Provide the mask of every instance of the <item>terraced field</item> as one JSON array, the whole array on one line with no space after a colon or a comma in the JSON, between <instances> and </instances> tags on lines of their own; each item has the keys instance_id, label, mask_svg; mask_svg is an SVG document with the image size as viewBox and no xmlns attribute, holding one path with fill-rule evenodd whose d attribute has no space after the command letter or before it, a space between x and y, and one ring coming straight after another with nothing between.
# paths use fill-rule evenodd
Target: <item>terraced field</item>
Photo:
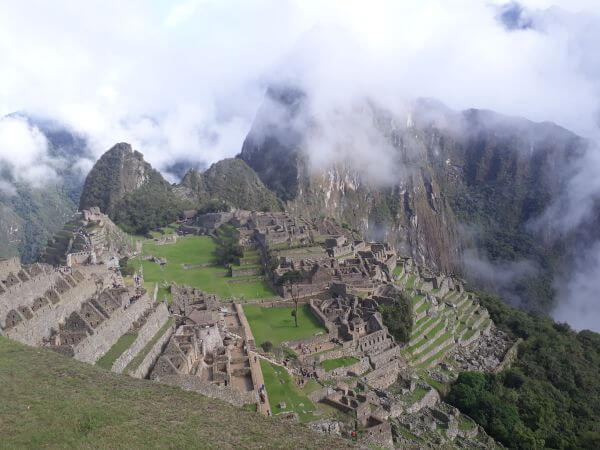
<instances>
[{"instance_id":1,"label":"terraced field","mask_svg":"<svg viewBox=\"0 0 600 450\"><path fill-rule=\"evenodd\" d=\"M437 308L425 295L416 295L412 297L414 322L410 340L404 352L414 366L421 368L432 367L441 361L449 351L459 343L468 340L491 325L491 321L486 313L472 298L471 294L451 292L443 298L437 298L438 304ZM403 273L399 278L396 284L406 289L416 289L423 284L422 280L414 274Z\"/></svg>"}]
</instances>

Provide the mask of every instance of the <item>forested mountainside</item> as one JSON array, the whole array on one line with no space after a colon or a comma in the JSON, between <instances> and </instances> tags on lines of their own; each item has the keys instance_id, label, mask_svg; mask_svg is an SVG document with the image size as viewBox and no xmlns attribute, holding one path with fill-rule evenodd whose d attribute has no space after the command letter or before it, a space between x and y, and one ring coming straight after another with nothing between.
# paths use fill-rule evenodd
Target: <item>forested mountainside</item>
<instances>
[{"instance_id":1,"label":"forested mountainside","mask_svg":"<svg viewBox=\"0 0 600 450\"><path fill-rule=\"evenodd\" d=\"M529 225L554 202L560 201L572 172L571 168L585 150L587 142L569 131L550 123L539 123L480 110L453 111L435 101L419 100L401 117L368 102L360 105L361 117L366 117L381 139L397 169L397 178L382 185L377 178L377 167L366 172L360 163L360 153L375 151L370 147L354 149L359 153L358 161L335 161L327 166L311 164L314 139L326 125L311 119L307 97L297 89L270 89L266 102L257 115L239 156L255 170L264 183L286 201L289 209L304 213L330 215L373 236L384 238L418 261L447 271L460 273L483 286L495 288L494 284L465 272L463 262L464 251L475 247L482 257L493 261L530 261L536 268L530 276L516 281L507 294L518 296L526 308L548 311L551 306L553 294L551 280L556 273L568 267L576 241L571 234L557 237L546 233L543 238ZM382 160L381 177L387 171ZM329 145L344 144L343 138Z\"/></svg>"},{"instance_id":2,"label":"forested mountainside","mask_svg":"<svg viewBox=\"0 0 600 450\"><path fill-rule=\"evenodd\" d=\"M236 207L261 211L280 211L283 207L282 203L274 193L267 188L259 178L254 170L249 167L245 162L239 159L231 158L219 161L203 172L192 169L186 173L177 189L180 194L201 205L211 201L221 201Z\"/></svg>"},{"instance_id":3,"label":"forested mountainside","mask_svg":"<svg viewBox=\"0 0 600 450\"><path fill-rule=\"evenodd\" d=\"M9 116L24 121L31 126L36 127L46 139L48 146L48 156L53 163L53 168L57 175L56 179L44 180L43 186L36 187L26 181L21 180L11 167L0 165L0 181L11 188L0 190L0 257L19 255L24 262L31 262L36 259L53 233L60 229L76 210L83 183L83 177L76 164L83 158L90 158L85 140L56 122L28 116L20 113Z\"/></svg>"},{"instance_id":4,"label":"forested mountainside","mask_svg":"<svg viewBox=\"0 0 600 450\"><path fill-rule=\"evenodd\" d=\"M538 448L573 449L600 449L600 377L600 334L587 330L575 332L566 324L556 323L550 319L529 314L507 306L496 297L483 293L478 294L495 324L513 338L522 340L518 350L518 355L512 367L497 374L486 374L478 372L466 372L459 374L446 399L485 428L490 435L509 448L527 449Z\"/></svg>"}]
</instances>

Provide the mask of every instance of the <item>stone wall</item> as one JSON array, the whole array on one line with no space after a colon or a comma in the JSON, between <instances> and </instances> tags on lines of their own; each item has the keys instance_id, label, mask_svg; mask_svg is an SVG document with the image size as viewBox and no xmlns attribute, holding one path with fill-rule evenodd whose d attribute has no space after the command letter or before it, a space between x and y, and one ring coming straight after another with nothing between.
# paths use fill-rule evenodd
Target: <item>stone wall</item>
<instances>
[{"instance_id":1,"label":"stone wall","mask_svg":"<svg viewBox=\"0 0 600 450\"><path fill-rule=\"evenodd\" d=\"M133 370L127 371L127 374L136 378L146 378L162 352L164 347L171 337L175 329L174 323L157 341L139 365Z\"/></svg>"},{"instance_id":2,"label":"stone wall","mask_svg":"<svg viewBox=\"0 0 600 450\"><path fill-rule=\"evenodd\" d=\"M129 330L134 321L138 319L146 310L152 306L152 300L149 296L145 294L134 303L130 304L126 310L123 306L118 310L113 312L110 318L101 323L98 327L94 329L94 333L73 347L74 358L84 362L94 363L108 351L116 342L119 338Z\"/></svg>"},{"instance_id":3,"label":"stone wall","mask_svg":"<svg viewBox=\"0 0 600 450\"><path fill-rule=\"evenodd\" d=\"M262 267L256 267L246 268L242 266L238 268L236 268L232 267L231 272L232 277L258 276L263 274L263 270Z\"/></svg>"},{"instance_id":4,"label":"stone wall","mask_svg":"<svg viewBox=\"0 0 600 450\"><path fill-rule=\"evenodd\" d=\"M31 345L42 345L44 340L50 336L52 328L58 328L58 324L62 322L72 313L79 310L82 303L94 295L96 291L96 285L94 281L88 278L82 281L59 297L58 304L51 301L32 312L32 318L25 319L14 327L5 331L6 336L23 343ZM49 287L48 280L37 280L38 285L31 288L30 292L37 292L42 291L42 296ZM26 304L25 300L29 298L24 296L21 300Z\"/></svg>"},{"instance_id":5,"label":"stone wall","mask_svg":"<svg viewBox=\"0 0 600 450\"><path fill-rule=\"evenodd\" d=\"M506 353L499 365L494 369L494 373L498 373L507 368L509 368L516 359L518 355L518 346L524 341L520 337L509 349Z\"/></svg>"},{"instance_id":6,"label":"stone wall","mask_svg":"<svg viewBox=\"0 0 600 450\"><path fill-rule=\"evenodd\" d=\"M348 375L348 373L352 373L357 375L361 375L371 369L368 357L363 357L357 362L349 366L341 367L332 370L321 375L319 379L328 379L335 378L344 377Z\"/></svg>"},{"instance_id":7,"label":"stone wall","mask_svg":"<svg viewBox=\"0 0 600 450\"><path fill-rule=\"evenodd\" d=\"M6 279L9 273L17 273L21 268L19 258L15 257L11 257L0 261L0 282Z\"/></svg>"},{"instance_id":8,"label":"stone wall","mask_svg":"<svg viewBox=\"0 0 600 450\"><path fill-rule=\"evenodd\" d=\"M138 330L136 339L126 351L121 354L113 364L111 369L113 372L122 373L125 368L146 345L156 334L169 318L169 313L166 303L162 302L157 305L155 309L146 320L145 324Z\"/></svg>"},{"instance_id":9,"label":"stone wall","mask_svg":"<svg viewBox=\"0 0 600 450\"><path fill-rule=\"evenodd\" d=\"M300 355L299 358L308 364L318 364L324 360L341 358L344 357L359 357L359 353L353 348L340 348L332 350L326 352L313 355L308 355L304 356Z\"/></svg>"},{"instance_id":10,"label":"stone wall","mask_svg":"<svg viewBox=\"0 0 600 450\"><path fill-rule=\"evenodd\" d=\"M36 276L30 277L29 281L20 282L12 286L4 286L5 293L0 294L0 326L5 327L6 323L5 320L7 313L11 310L16 309L20 306L28 306L37 298L43 296L50 287L54 285L57 280L61 278L60 273L52 268L49 272L43 271ZM10 272L16 275L20 269L16 272Z\"/></svg>"},{"instance_id":11,"label":"stone wall","mask_svg":"<svg viewBox=\"0 0 600 450\"><path fill-rule=\"evenodd\" d=\"M390 346L391 342L385 330L380 330L375 332L359 338L359 347L361 351L366 352L377 352L385 349Z\"/></svg>"},{"instance_id":12,"label":"stone wall","mask_svg":"<svg viewBox=\"0 0 600 450\"><path fill-rule=\"evenodd\" d=\"M328 330L330 334L335 331L337 331L337 327L330 321L327 318L317 306L316 307L312 298L309 302L310 309L313 314L322 325Z\"/></svg>"},{"instance_id":13,"label":"stone wall","mask_svg":"<svg viewBox=\"0 0 600 450\"><path fill-rule=\"evenodd\" d=\"M393 384L397 380L399 372L399 360L395 360L387 365L380 368L376 369L371 372L367 373L364 377L367 383L372 387L380 389L384 389L388 387Z\"/></svg>"},{"instance_id":14,"label":"stone wall","mask_svg":"<svg viewBox=\"0 0 600 450\"><path fill-rule=\"evenodd\" d=\"M393 347L378 354L374 355L368 355L371 363L375 369L379 368L387 364L396 359L400 356L400 346L393 346Z\"/></svg>"},{"instance_id":15,"label":"stone wall","mask_svg":"<svg viewBox=\"0 0 600 450\"><path fill-rule=\"evenodd\" d=\"M254 338L252 333L251 328L247 319L245 313L241 304L235 304L235 309L241 324L245 336L246 342L249 348L254 348L255 344Z\"/></svg>"},{"instance_id":16,"label":"stone wall","mask_svg":"<svg viewBox=\"0 0 600 450\"><path fill-rule=\"evenodd\" d=\"M194 375L168 375L156 379L155 381L174 386L177 386L187 391L196 392L211 398L219 399L236 406L242 406L246 404L258 403L258 396L255 390L252 391L242 392L228 386L219 386L210 382L204 381L199 377Z\"/></svg>"},{"instance_id":17,"label":"stone wall","mask_svg":"<svg viewBox=\"0 0 600 450\"><path fill-rule=\"evenodd\" d=\"M416 413L422 409L426 407L432 407L436 405L436 404L440 402L440 398L439 394L436 390L432 388L426 393L422 399L414 403L407 408L406 407L406 412L410 414Z\"/></svg>"}]
</instances>

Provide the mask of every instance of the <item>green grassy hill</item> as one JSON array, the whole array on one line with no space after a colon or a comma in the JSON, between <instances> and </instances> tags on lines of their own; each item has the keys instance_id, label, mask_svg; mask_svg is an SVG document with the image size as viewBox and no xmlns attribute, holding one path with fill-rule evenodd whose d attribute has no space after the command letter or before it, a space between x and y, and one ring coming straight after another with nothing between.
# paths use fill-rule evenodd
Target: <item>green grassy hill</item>
<instances>
[{"instance_id":1,"label":"green grassy hill","mask_svg":"<svg viewBox=\"0 0 600 450\"><path fill-rule=\"evenodd\" d=\"M301 426L262 416L227 404L176 388L111 373L101 369L60 355L45 349L28 347L0 336L0 425L1 447L7 448L262 448L343 448L352 443L317 434Z\"/></svg>"}]
</instances>

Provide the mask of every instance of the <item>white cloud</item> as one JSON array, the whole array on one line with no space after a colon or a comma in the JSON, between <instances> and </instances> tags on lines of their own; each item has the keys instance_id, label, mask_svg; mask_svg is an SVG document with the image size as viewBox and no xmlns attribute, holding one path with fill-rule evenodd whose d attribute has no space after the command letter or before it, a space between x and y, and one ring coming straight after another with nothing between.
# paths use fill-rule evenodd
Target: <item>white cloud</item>
<instances>
[{"instance_id":1,"label":"white cloud","mask_svg":"<svg viewBox=\"0 0 600 450\"><path fill-rule=\"evenodd\" d=\"M43 186L47 182L55 179L56 173L52 165L55 161L49 159L47 153L47 142L45 136L35 127L30 126L24 118L14 117L5 117L0 119L0 163L9 170L14 180L27 182L37 187ZM3 191L10 192L6 180L3 186Z\"/></svg>"},{"instance_id":2,"label":"white cloud","mask_svg":"<svg viewBox=\"0 0 600 450\"><path fill-rule=\"evenodd\" d=\"M522 2L540 29L508 32L496 20L498 1L439 0L404 2L378 0L367 3L361 1L259 0L248 2L239 0L156 2L150 7L140 0L108 2L39 2L33 15L19 2L4 4L0 25L0 112L26 110L57 118L89 136L96 156L118 141L130 141L161 169L169 161L184 158L212 162L238 152L268 83L276 79L296 79L312 92L316 108L367 96L389 104L402 98L420 96L435 97L455 108L483 107L540 120L552 120L586 134L594 133L600 78L600 64L594 56L599 20L600 3L588 1L555 1L529 0ZM545 10L556 3L566 10Z\"/></svg>"}]
</instances>

